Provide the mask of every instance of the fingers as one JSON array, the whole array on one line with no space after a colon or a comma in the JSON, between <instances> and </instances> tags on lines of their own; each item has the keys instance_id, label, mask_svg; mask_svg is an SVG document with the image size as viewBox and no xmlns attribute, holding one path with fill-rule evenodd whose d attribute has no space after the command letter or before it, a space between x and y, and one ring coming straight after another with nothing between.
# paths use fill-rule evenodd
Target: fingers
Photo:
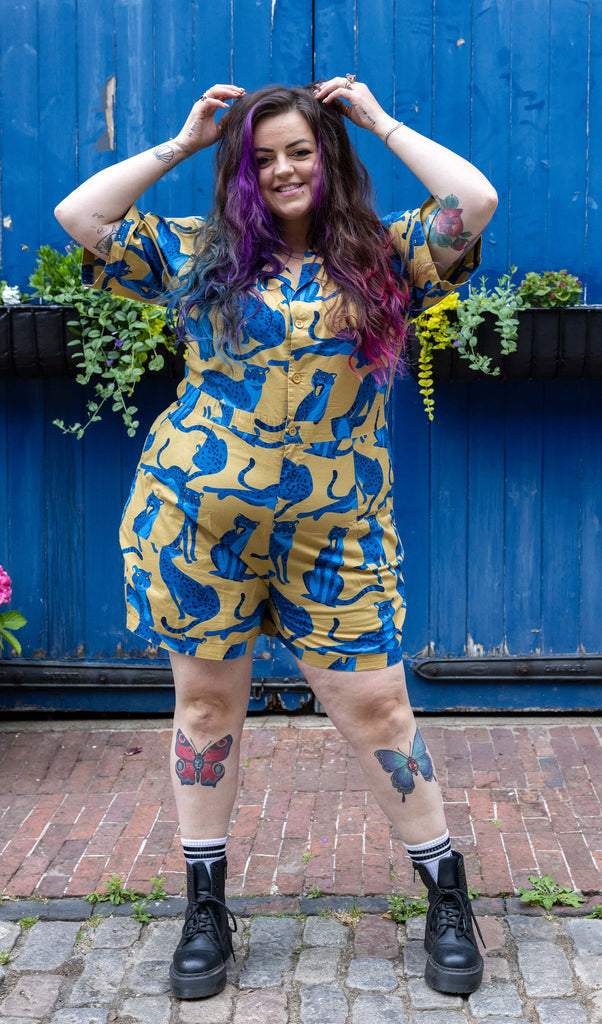
<instances>
[{"instance_id":1,"label":"fingers","mask_svg":"<svg viewBox=\"0 0 602 1024\"><path fill-rule=\"evenodd\" d=\"M354 74L346 76L339 76L322 83L315 92L315 95L318 100L329 103L336 98L340 98L351 101L351 93L359 89L365 89L364 83L356 82Z\"/></svg>"}]
</instances>

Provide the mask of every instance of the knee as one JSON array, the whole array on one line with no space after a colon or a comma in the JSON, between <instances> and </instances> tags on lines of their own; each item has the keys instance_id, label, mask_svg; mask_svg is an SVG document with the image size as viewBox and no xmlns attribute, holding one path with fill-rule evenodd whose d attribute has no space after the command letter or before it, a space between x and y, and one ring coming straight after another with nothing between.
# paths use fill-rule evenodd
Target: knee
<instances>
[{"instance_id":1,"label":"knee","mask_svg":"<svg viewBox=\"0 0 602 1024\"><path fill-rule=\"evenodd\" d=\"M397 692L369 695L357 709L349 731L353 734L352 745L360 740L367 744L388 742L387 737L391 737L391 742L399 743L399 738L411 738L415 730L415 722L413 712L405 693Z\"/></svg>"},{"instance_id":2,"label":"knee","mask_svg":"<svg viewBox=\"0 0 602 1024\"><path fill-rule=\"evenodd\" d=\"M198 693L185 691L177 694L176 703L176 717L179 722L185 722L192 735L207 736L212 736L224 729L232 730L239 719L243 722L247 707L241 708L238 701L232 694L209 691Z\"/></svg>"}]
</instances>

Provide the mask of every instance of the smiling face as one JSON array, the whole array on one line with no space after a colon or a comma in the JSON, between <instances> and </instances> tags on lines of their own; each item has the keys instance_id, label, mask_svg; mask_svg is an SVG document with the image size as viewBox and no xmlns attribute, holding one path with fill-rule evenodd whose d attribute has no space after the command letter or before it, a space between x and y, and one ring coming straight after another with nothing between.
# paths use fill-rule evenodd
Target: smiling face
<instances>
[{"instance_id":1,"label":"smiling face","mask_svg":"<svg viewBox=\"0 0 602 1024\"><path fill-rule=\"evenodd\" d=\"M266 117L259 121L254 130L254 147L259 166L259 191L266 205L278 222L285 237L293 234L305 238L311 225L314 206L310 186L312 169L318 158L317 142L308 122L299 111L294 110L282 114Z\"/></svg>"}]
</instances>

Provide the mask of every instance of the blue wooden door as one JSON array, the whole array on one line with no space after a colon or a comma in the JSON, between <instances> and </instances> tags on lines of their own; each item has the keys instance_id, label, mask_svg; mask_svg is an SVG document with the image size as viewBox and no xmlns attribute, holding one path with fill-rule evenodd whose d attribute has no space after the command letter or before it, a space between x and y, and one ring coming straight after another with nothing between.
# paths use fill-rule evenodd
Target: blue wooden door
<instances>
[{"instance_id":1,"label":"blue wooden door","mask_svg":"<svg viewBox=\"0 0 602 1024\"><path fill-rule=\"evenodd\" d=\"M602 73L602 5L584 0L495 3L484 0L419 0L411 5L389 0L240 0L157 5L148 0L111 0L101 7L69 0L26 0L18 5L0 0L0 41L2 278L25 287L38 245L69 242L51 213L56 202L78 182L106 165L175 134L196 97L212 82L233 81L251 89L272 80L292 84L348 72L357 73L395 116L463 154L483 169L497 187L501 204L483 239L483 270L491 280L515 264L519 270L567 267L585 280L589 302L602 301L599 249L602 161L599 120ZM599 383L439 385L435 424L428 426L414 383L405 379L396 386L392 415L397 515L406 551L407 617L405 641L409 664L415 656L591 655L600 652L601 393ZM141 436L129 440L110 415L80 443L59 435L51 420L81 418L83 397L79 386L61 379L0 382L0 560L14 578L14 603L29 619L22 635L25 661L56 665L57 706L66 706L61 665L86 663L96 666L165 665L161 653L146 649L124 630L121 571L115 532L146 427L173 396L172 384L148 381L141 392ZM465 679L458 686L423 680L409 672L415 705L427 708L600 707L600 683L476 685ZM372 176L380 212L420 205L425 190L373 135L350 128L358 149ZM211 153L203 153L169 173L140 203L173 215L207 211L211 189ZM297 674L283 648L262 640L256 650L256 677Z\"/></svg>"}]
</instances>

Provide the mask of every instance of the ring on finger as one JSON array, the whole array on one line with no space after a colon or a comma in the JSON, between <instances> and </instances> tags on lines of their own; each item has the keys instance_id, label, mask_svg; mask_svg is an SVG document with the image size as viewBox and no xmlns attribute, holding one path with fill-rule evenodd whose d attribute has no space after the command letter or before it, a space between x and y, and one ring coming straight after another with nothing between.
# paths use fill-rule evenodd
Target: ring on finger
<instances>
[{"instance_id":1,"label":"ring on finger","mask_svg":"<svg viewBox=\"0 0 602 1024\"><path fill-rule=\"evenodd\" d=\"M200 101L205 101L209 98L207 94L205 93L203 93L200 97Z\"/></svg>"},{"instance_id":2,"label":"ring on finger","mask_svg":"<svg viewBox=\"0 0 602 1024\"><path fill-rule=\"evenodd\" d=\"M347 73L345 77L347 81L346 80L345 88L352 90L353 84L356 80L356 75Z\"/></svg>"}]
</instances>

